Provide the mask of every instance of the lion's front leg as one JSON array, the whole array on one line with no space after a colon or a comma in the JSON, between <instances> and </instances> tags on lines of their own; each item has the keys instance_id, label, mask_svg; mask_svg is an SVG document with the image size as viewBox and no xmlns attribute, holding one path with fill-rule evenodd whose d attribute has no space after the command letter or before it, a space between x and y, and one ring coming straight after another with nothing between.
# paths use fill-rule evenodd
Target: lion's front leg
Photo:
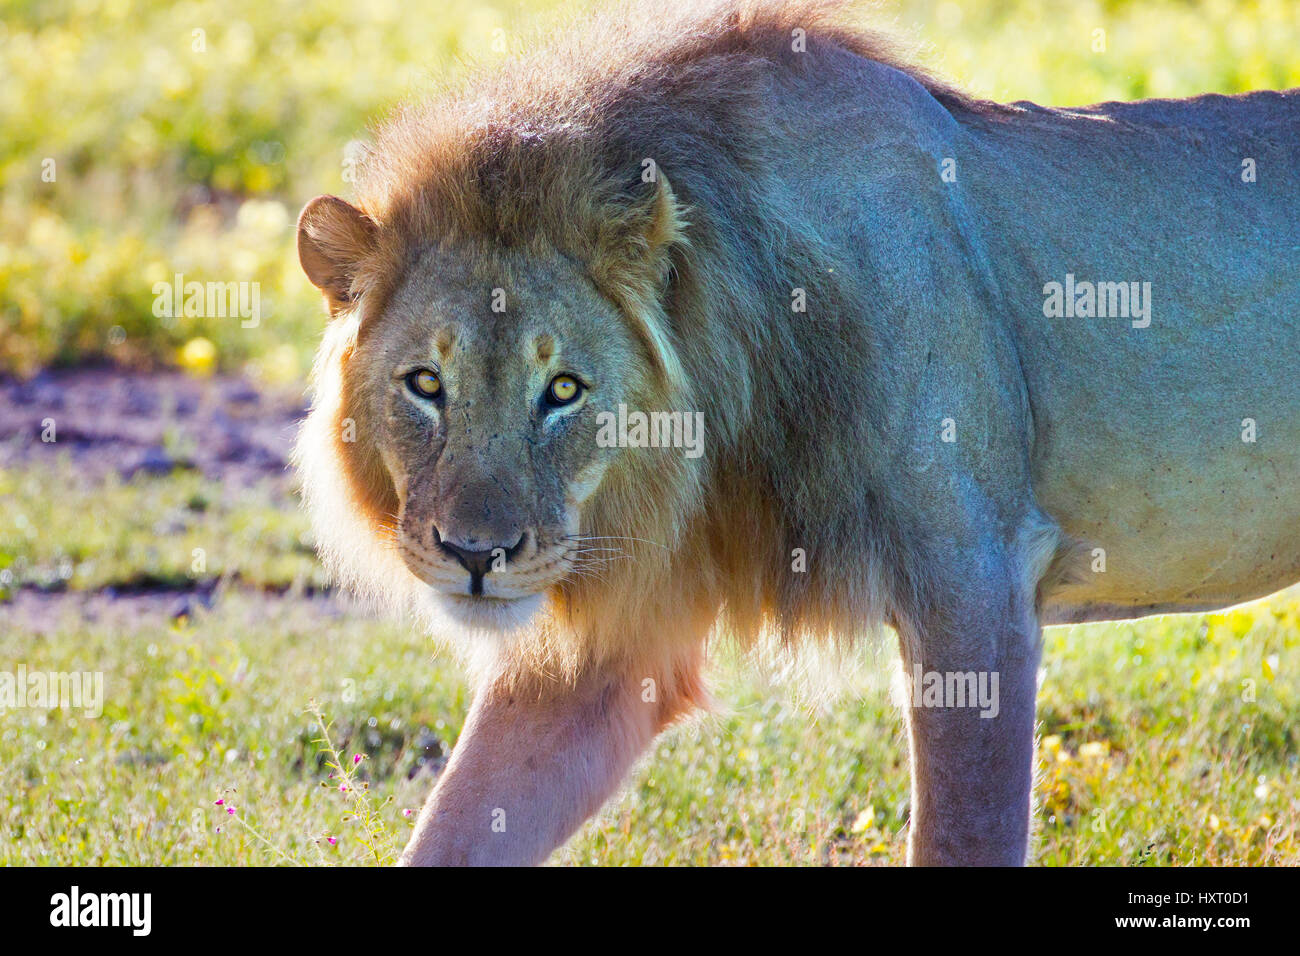
<instances>
[{"instance_id":1,"label":"lion's front leg","mask_svg":"<svg viewBox=\"0 0 1300 956\"><path fill-rule=\"evenodd\" d=\"M656 694L646 694L642 676L601 669L584 675L574 685L550 682L524 690L508 686L502 681L491 682L477 692L453 755L422 810L410 840L401 857L401 865L531 865L541 863L601 806L639 755L671 715Z\"/></svg>"},{"instance_id":2,"label":"lion's front leg","mask_svg":"<svg viewBox=\"0 0 1300 956\"><path fill-rule=\"evenodd\" d=\"M945 597L945 607L920 624L901 628L911 754L912 800L908 858L913 865L1024 865L1029 847L1034 753L1035 707L1041 633L1026 583L1012 566L970 582Z\"/></svg>"}]
</instances>

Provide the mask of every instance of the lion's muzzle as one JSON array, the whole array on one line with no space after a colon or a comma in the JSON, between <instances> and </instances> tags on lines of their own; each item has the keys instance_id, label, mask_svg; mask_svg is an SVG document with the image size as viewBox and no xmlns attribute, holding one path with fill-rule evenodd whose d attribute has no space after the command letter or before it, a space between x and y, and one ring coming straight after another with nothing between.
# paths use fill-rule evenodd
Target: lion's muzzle
<instances>
[{"instance_id":1,"label":"lion's muzzle","mask_svg":"<svg viewBox=\"0 0 1300 956\"><path fill-rule=\"evenodd\" d=\"M476 596L483 595L483 579L490 572L504 570L509 561L519 555L528 536L526 532L519 534L513 544L495 544L482 542L477 538L471 539L468 548L442 536L435 526L432 531L435 544L441 551L454 559L470 576L469 594Z\"/></svg>"}]
</instances>

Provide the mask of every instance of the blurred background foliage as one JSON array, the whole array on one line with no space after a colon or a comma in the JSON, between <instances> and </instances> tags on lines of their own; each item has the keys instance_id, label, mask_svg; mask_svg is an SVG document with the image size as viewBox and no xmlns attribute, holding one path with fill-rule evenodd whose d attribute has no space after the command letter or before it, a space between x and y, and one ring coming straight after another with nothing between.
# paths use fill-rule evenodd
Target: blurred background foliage
<instances>
[{"instance_id":1,"label":"blurred background foliage","mask_svg":"<svg viewBox=\"0 0 1300 956\"><path fill-rule=\"evenodd\" d=\"M217 367L284 384L302 379L322 325L322 306L297 267L292 227L300 204L321 191L348 194L348 144L391 105L458 71L465 60L489 60L521 42L540 13L553 12L553 0L430 3L257 0L171 3L143 0L2 0L0 23L0 372L27 375L44 366L100 359L144 367L181 363L200 373ZM864 18L927 44L922 59L981 95L1054 104L1300 86L1300 8L1295 0L972 0L905 0L877 4ZM179 273L188 281L259 282L264 318L253 330L230 318L155 318L153 285ZM1105 52L1096 52L1097 30L1105 30Z\"/></svg>"}]
</instances>

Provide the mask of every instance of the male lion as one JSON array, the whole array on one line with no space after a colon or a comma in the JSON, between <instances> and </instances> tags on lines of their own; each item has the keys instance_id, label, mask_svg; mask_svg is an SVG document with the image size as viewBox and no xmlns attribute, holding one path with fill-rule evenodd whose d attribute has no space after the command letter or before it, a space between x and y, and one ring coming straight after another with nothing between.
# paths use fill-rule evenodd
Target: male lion
<instances>
[{"instance_id":1,"label":"male lion","mask_svg":"<svg viewBox=\"0 0 1300 956\"><path fill-rule=\"evenodd\" d=\"M402 857L406 864L540 863L598 808L664 725L706 702L701 667L709 633L784 641L848 639L886 623L898 632L906 675L926 675L927 693L908 695L912 788L909 860L919 864L1022 864L1027 857L1040 625L1215 608L1266 594L1300 577L1300 90L1062 109L978 101L901 62L880 39L842 25L823 3L727 4L702 11L628 8L385 124L365 161L356 206L326 195L307 204L299 223L300 262L333 314L316 366L314 403L297 454L324 558L344 582L462 633L478 688L463 732ZM995 708L928 692L940 688L996 677ZM704 423L699 455L673 444L683 422Z\"/></svg>"}]
</instances>

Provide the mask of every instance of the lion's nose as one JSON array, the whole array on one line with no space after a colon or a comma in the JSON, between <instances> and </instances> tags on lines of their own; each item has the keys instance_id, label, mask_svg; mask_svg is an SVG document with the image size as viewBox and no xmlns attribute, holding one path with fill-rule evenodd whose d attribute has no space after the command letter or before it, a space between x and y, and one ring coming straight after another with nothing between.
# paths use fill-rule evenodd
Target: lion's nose
<instances>
[{"instance_id":1,"label":"lion's nose","mask_svg":"<svg viewBox=\"0 0 1300 956\"><path fill-rule=\"evenodd\" d=\"M515 542L509 545L500 544L485 548L460 545L443 538L435 527L434 532L435 541L444 552L456 559L458 563L470 573L475 582L479 582L483 576L491 571L499 568L501 564L510 560L519 552L523 545L525 535L521 533ZM477 540L467 544L478 545Z\"/></svg>"}]
</instances>

